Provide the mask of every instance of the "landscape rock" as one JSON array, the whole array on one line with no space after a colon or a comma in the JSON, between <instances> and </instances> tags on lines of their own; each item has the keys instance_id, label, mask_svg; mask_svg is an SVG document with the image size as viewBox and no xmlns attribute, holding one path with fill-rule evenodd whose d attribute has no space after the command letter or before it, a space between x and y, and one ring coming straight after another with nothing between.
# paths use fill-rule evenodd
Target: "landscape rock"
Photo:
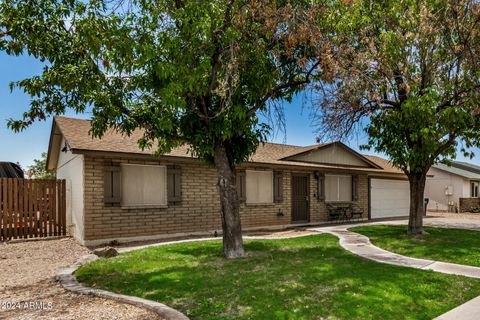
<instances>
[{"instance_id":1,"label":"landscape rock","mask_svg":"<svg viewBox=\"0 0 480 320\"><path fill-rule=\"evenodd\" d=\"M109 258L114 257L118 255L118 251L115 248L111 247L103 247L105 248L100 248L93 250L93 253L99 257Z\"/></svg>"}]
</instances>

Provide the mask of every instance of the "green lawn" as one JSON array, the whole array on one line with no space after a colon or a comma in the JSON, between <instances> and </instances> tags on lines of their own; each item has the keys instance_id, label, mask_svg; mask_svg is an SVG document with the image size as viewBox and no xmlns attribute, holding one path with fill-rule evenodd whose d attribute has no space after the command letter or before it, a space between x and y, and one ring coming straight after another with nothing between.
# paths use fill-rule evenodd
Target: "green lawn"
<instances>
[{"instance_id":1,"label":"green lawn","mask_svg":"<svg viewBox=\"0 0 480 320\"><path fill-rule=\"evenodd\" d=\"M222 245L217 241L207 241L148 248L123 254L111 259L100 259L79 269L76 274L80 281L90 286L103 288L112 291L159 301L177 309L194 319L431 319L480 294L480 280L376 263L350 254L339 246L337 238L324 234L284 240L264 240L246 241L247 258L236 260L225 260L219 254Z\"/></svg>"},{"instance_id":2,"label":"green lawn","mask_svg":"<svg viewBox=\"0 0 480 320\"><path fill-rule=\"evenodd\" d=\"M364 235L370 238L372 243L381 248L407 256L436 260L480 267L480 232L460 229L451 229L426 227L425 230L430 234L421 236L407 236L407 226L394 226L380 225L378 226L370 226L351 228L350 230Z\"/></svg>"}]
</instances>

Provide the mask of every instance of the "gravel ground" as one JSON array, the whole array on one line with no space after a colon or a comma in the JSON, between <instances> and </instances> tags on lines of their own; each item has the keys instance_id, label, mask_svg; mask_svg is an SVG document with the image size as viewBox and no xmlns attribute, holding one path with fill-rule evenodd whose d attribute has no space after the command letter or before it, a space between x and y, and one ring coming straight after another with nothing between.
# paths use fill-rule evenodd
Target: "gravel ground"
<instances>
[{"instance_id":1,"label":"gravel ground","mask_svg":"<svg viewBox=\"0 0 480 320\"><path fill-rule=\"evenodd\" d=\"M0 319L30 320L71 319L87 319L91 320L102 319L137 319L141 320L160 319L158 315L134 306L92 296L74 294L65 290L53 280L57 271L72 264L80 257L88 253L88 249L79 245L71 238L64 239L33 241L5 244L0 242ZM26 308L26 304L35 302L38 304Z\"/></svg>"},{"instance_id":2,"label":"gravel ground","mask_svg":"<svg viewBox=\"0 0 480 320\"><path fill-rule=\"evenodd\" d=\"M462 213L457 213L439 212L435 212L429 211L427 214L428 217L450 218L461 219L467 219L480 220L480 213L466 213L468 212Z\"/></svg>"}]
</instances>

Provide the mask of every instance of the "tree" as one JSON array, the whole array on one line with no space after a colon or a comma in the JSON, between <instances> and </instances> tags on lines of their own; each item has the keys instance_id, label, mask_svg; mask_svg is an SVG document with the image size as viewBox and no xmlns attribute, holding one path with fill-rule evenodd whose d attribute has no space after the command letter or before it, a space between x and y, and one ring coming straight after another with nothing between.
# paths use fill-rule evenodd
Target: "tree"
<instances>
[{"instance_id":1,"label":"tree","mask_svg":"<svg viewBox=\"0 0 480 320\"><path fill-rule=\"evenodd\" d=\"M28 167L28 172L29 176L31 176L36 179L55 179L55 174L51 172L47 171L47 165L46 167L47 158L47 154L46 152L42 152L41 157L41 159L34 159L34 164Z\"/></svg>"},{"instance_id":2,"label":"tree","mask_svg":"<svg viewBox=\"0 0 480 320\"><path fill-rule=\"evenodd\" d=\"M327 134L344 137L348 136L364 125L369 137L365 148L372 148L388 155L393 163L407 175L410 185L410 212L408 230L409 234L423 234L423 197L427 172L432 165L440 161L444 162L454 158L458 147L466 154L471 154L470 147L479 146L480 119L480 4L473 0L438 0L368 1L360 0L337 4L337 23L335 50L339 57L336 61L333 85L320 86L322 98L319 104L320 128Z\"/></svg>"},{"instance_id":3,"label":"tree","mask_svg":"<svg viewBox=\"0 0 480 320\"><path fill-rule=\"evenodd\" d=\"M46 63L42 74L13 84L35 97L22 120L10 120L10 127L18 131L52 114L63 114L68 107L82 113L90 106L93 110L91 135L101 137L109 127L128 135L140 128L144 133L138 144L143 148L154 147L158 155L184 143L188 144L193 154L214 165L217 170L223 232L224 255L229 258L242 257L244 253L237 195L235 165L249 158L271 128L257 119L257 112L266 111L276 102L289 99L313 80L331 74L331 51L321 29L322 5L311 1L223 0L199 1L195 0L153 1L134 0L115 3L104 0L80 1L53 1L4 0L0 6L0 49L11 55L27 53Z\"/></svg>"}]
</instances>

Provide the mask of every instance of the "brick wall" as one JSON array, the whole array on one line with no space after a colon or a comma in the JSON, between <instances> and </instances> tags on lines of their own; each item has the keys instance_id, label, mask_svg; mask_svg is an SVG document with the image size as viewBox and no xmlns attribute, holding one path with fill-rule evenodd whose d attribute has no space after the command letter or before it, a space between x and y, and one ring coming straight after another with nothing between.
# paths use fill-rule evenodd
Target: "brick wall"
<instances>
[{"instance_id":1,"label":"brick wall","mask_svg":"<svg viewBox=\"0 0 480 320\"><path fill-rule=\"evenodd\" d=\"M313 199L310 203L310 218L311 222L324 222L328 220L328 213L325 201L318 201L317 194L317 180L315 179L313 174L310 174L310 199ZM368 218L368 177L365 173L364 175L358 175L358 200L351 202L355 205L359 207L363 210L363 218ZM327 172L333 174L342 174L342 172Z\"/></svg>"},{"instance_id":2,"label":"brick wall","mask_svg":"<svg viewBox=\"0 0 480 320\"><path fill-rule=\"evenodd\" d=\"M459 198L459 206L460 212L470 212L472 208L480 208L480 198Z\"/></svg>"},{"instance_id":3,"label":"brick wall","mask_svg":"<svg viewBox=\"0 0 480 320\"><path fill-rule=\"evenodd\" d=\"M201 232L216 230L221 230L220 209L218 194L216 187L217 179L215 169L199 162L174 163L160 160L156 161L149 161L126 159L114 159L98 157L85 156L84 194L85 198L84 227L84 240L112 239L121 238ZM182 202L177 205L171 205L167 208L134 208L125 209L118 206L105 205L103 201L103 167L107 162L141 164L180 165L182 170ZM283 172L283 201L279 203L256 205L241 203L240 210L243 228L282 225L287 225L291 223L291 169L281 168L274 169ZM309 173L310 189L310 222L319 223L327 220L327 214L325 203L317 200L317 182L312 172L298 171L300 173ZM368 213L368 177L364 175L359 175L359 199L356 203L364 209L364 218Z\"/></svg>"}]
</instances>

